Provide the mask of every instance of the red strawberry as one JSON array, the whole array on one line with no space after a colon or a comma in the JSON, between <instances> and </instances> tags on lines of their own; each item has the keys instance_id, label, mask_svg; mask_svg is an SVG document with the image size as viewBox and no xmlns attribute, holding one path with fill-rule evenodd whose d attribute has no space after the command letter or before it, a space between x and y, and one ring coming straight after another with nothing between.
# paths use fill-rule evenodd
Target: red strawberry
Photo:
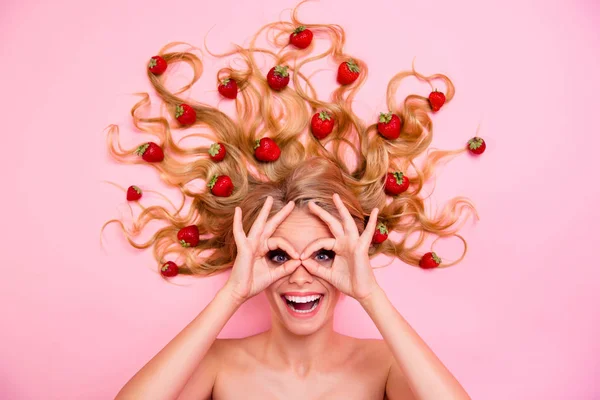
<instances>
[{"instance_id":1,"label":"red strawberry","mask_svg":"<svg viewBox=\"0 0 600 400\"><path fill-rule=\"evenodd\" d=\"M372 241L373 244L379 244L385 241L388 237L388 230L384 223L381 222L377 225Z\"/></svg>"},{"instance_id":2,"label":"red strawberry","mask_svg":"<svg viewBox=\"0 0 600 400\"><path fill-rule=\"evenodd\" d=\"M142 157L144 161L151 162L161 162L164 158L164 154L162 148L154 142L148 142L142 145L141 145L135 150L135 154Z\"/></svg>"},{"instance_id":3,"label":"red strawberry","mask_svg":"<svg viewBox=\"0 0 600 400\"><path fill-rule=\"evenodd\" d=\"M385 187L384 189L387 194L392 196L397 195L407 190L409 186L409 181L408 177L401 172L395 171L387 174L385 183Z\"/></svg>"},{"instance_id":4,"label":"red strawberry","mask_svg":"<svg viewBox=\"0 0 600 400\"><path fill-rule=\"evenodd\" d=\"M435 89L434 91L429 94L429 102L432 109L432 111L436 112L440 110L441 106L442 107L446 100L444 93L440 92Z\"/></svg>"},{"instance_id":5,"label":"red strawberry","mask_svg":"<svg viewBox=\"0 0 600 400\"><path fill-rule=\"evenodd\" d=\"M323 139L329 135L332 131L334 126L334 120L331 116L327 111L321 111L315 114L314 114L311 120L311 129L314 136L318 139Z\"/></svg>"},{"instance_id":6,"label":"red strawberry","mask_svg":"<svg viewBox=\"0 0 600 400\"><path fill-rule=\"evenodd\" d=\"M211 179L208 185L211 190L212 194L219 197L229 197L232 193L234 188L232 181L230 177L226 175L214 175Z\"/></svg>"},{"instance_id":7,"label":"red strawberry","mask_svg":"<svg viewBox=\"0 0 600 400\"><path fill-rule=\"evenodd\" d=\"M300 26L296 28L290 36L290 43L296 47L300 49L305 49L312 43L313 35L312 31L308 29L304 26Z\"/></svg>"},{"instance_id":8,"label":"red strawberry","mask_svg":"<svg viewBox=\"0 0 600 400\"><path fill-rule=\"evenodd\" d=\"M183 125L190 125L196 123L196 111L190 106L186 104L181 104L176 107L176 111L175 116L179 123Z\"/></svg>"},{"instance_id":9,"label":"red strawberry","mask_svg":"<svg viewBox=\"0 0 600 400\"><path fill-rule=\"evenodd\" d=\"M179 269L177 265L173 262L169 261L162 265L161 270L161 274L166 277L173 277L179 274Z\"/></svg>"},{"instance_id":10,"label":"red strawberry","mask_svg":"<svg viewBox=\"0 0 600 400\"><path fill-rule=\"evenodd\" d=\"M272 139L267 137L263 137L262 139L255 141L254 149L254 153L257 160L261 161L270 162L276 161L280 157L281 151L276 142Z\"/></svg>"},{"instance_id":11,"label":"red strawberry","mask_svg":"<svg viewBox=\"0 0 600 400\"><path fill-rule=\"evenodd\" d=\"M485 151L486 147L486 143L485 142L482 138L478 137L474 137L468 141L467 145L467 149L472 153L477 155L481 154Z\"/></svg>"},{"instance_id":12,"label":"red strawberry","mask_svg":"<svg viewBox=\"0 0 600 400\"><path fill-rule=\"evenodd\" d=\"M436 268L441 264L442 260L435 254L437 253L429 252L425 254L424 254L419 262L419 266L424 269L429 269Z\"/></svg>"},{"instance_id":13,"label":"red strawberry","mask_svg":"<svg viewBox=\"0 0 600 400\"><path fill-rule=\"evenodd\" d=\"M288 84L290 79L287 66L275 66L268 72L267 77L267 81L270 87L275 91L279 91L285 88Z\"/></svg>"},{"instance_id":14,"label":"red strawberry","mask_svg":"<svg viewBox=\"0 0 600 400\"><path fill-rule=\"evenodd\" d=\"M339 84L346 85L351 84L359 77L360 69L359 67L353 59L341 63L338 68L337 80Z\"/></svg>"},{"instance_id":15,"label":"red strawberry","mask_svg":"<svg viewBox=\"0 0 600 400\"><path fill-rule=\"evenodd\" d=\"M142 196L142 192L140 188L136 186L130 186L127 190L127 192L126 197L128 201L135 201L139 200Z\"/></svg>"},{"instance_id":16,"label":"red strawberry","mask_svg":"<svg viewBox=\"0 0 600 400\"><path fill-rule=\"evenodd\" d=\"M228 79L224 79L218 87L218 90L221 95L226 98L233 99L237 98L238 87L237 82L230 78L226 78Z\"/></svg>"},{"instance_id":17,"label":"red strawberry","mask_svg":"<svg viewBox=\"0 0 600 400\"><path fill-rule=\"evenodd\" d=\"M226 155L226 149L223 143L212 143L208 151L211 159L216 162L222 161Z\"/></svg>"},{"instance_id":18,"label":"red strawberry","mask_svg":"<svg viewBox=\"0 0 600 400\"><path fill-rule=\"evenodd\" d=\"M387 139L391 140L396 139L399 137L402 125L402 123L399 117L391 112L386 113L380 113L379 121L377 125L377 129L380 134Z\"/></svg>"},{"instance_id":19,"label":"red strawberry","mask_svg":"<svg viewBox=\"0 0 600 400\"><path fill-rule=\"evenodd\" d=\"M166 71L167 67L167 62L160 56L153 56L150 60L148 64L148 70L155 75L160 75Z\"/></svg>"},{"instance_id":20,"label":"red strawberry","mask_svg":"<svg viewBox=\"0 0 600 400\"><path fill-rule=\"evenodd\" d=\"M183 247L194 247L198 245L200 239L199 236L199 228L195 225L191 225L183 228L178 231L177 238Z\"/></svg>"}]
</instances>

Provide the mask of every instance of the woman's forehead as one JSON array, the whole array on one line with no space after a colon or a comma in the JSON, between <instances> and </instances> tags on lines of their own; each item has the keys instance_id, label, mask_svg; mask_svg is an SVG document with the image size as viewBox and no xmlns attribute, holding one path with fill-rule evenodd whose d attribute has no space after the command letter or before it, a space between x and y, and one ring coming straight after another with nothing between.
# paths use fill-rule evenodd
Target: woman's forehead
<instances>
[{"instance_id":1,"label":"woman's forehead","mask_svg":"<svg viewBox=\"0 0 600 400\"><path fill-rule=\"evenodd\" d=\"M278 227L272 236L275 237L282 237L289 241L297 250L301 250L311 242L319 238L333 237L327 225L318 217L306 210L295 209Z\"/></svg>"}]
</instances>

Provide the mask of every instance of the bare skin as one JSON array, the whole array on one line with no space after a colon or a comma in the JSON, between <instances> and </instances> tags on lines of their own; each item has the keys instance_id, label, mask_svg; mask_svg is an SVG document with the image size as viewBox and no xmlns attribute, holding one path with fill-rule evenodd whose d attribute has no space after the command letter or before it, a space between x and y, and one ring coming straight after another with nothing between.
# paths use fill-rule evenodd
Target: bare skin
<instances>
[{"instance_id":1,"label":"bare skin","mask_svg":"<svg viewBox=\"0 0 600 400\"><path fill-rule=\"evenodd\" d=\"M458 382L389 301L375 280L367 252L376 226L378 210L374 210L362 236L338 195L332 197L341 217L340 221L312 202L307 209L295 209L292 202L268 220L273 198L268 199L247 236L241 226L241 210L237 207L234 222L234 232L238 253L229 279L210 304L126 384L117 395L117 399L370 399L470 399ZM272 317L272 328L267 332L241 339L215 339L223 327L244 301L264 291L269 301ZM333 329L333 311L341 293L353 297L362 305L381 333L383 340L362 340L338 334Z\"/></svg>"}]
</instances>

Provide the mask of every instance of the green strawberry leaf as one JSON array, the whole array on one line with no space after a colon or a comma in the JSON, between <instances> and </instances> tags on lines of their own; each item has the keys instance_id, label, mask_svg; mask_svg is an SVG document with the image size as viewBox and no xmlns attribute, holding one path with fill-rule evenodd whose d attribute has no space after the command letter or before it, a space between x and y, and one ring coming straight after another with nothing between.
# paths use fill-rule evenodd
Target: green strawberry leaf
<instances>
[{"instance_id":1,"label":"green strawberry leaf","mask_svg":"<svg viewBox=\"0 0 600 400\"><path fill-rule=\"evenodd\" d=\"M218 178L218 175L214 175L211 179L208 184L209 188L212 189L215 185Z\"/></svg>"},{"instance_id":2,"label":"green strawberry leaf","mask_svg":"<svg viewBox=\"0 0 600 400\"><path fill-rule=\"evenodd\" d=\"M331 119L330 114L326 111L320 111L319 114L319 119L324 120L329 120Z\"/></svg>"},{"instance_id":3,"label":"green strawberry leaf","mask_svg":"<svg viewBox=\"0 0 600 400\"><path fill-rule=\"evenodd\" d=\"M219 143L212 143L209 149L209 154L212 156L214 156L218 154L220 150L221 147Z\"/></svg>"},{"instance_id":4,"label":"green strawberry leaf","mask_svg":"<svg viewBox=\"0 0 600 400\"><path fill-rule=\"evenodd\" d=\"M223 86L225 86L229 83L231 79L229 78L225 78L227 79L222 80L222 82L221 82Z\"/></svg>"},{"instance_id":5,"label":"green strawberry leaf","mask_svg":"<svg viewBox=\"0 0 600 400\"><path fill-rule=\"evenodd\" d=\"M440 259L434 251L432 254L433 261L434 260L438 265L441 264L441 257Z\"/></svg>"},{"instance_id":6,"label":"green strawberry leaf","mask_svg":"<svg viewBox=\"0 0 600 400\"><path fill-rule=\"evenodd\" d=\"M483 141L481 138L475 137L476 138L472 138L469 142L469 148L473 150L478 148L482 146Z\"/></svg>"},{"instance_id":7,"label":"green strawberry leaf","mask_svg":"<svg viewBox=\"0 0 600 400\"><path fill-rule=\"evenodd\" d=\"M275 74L276 74L282 77L287 77L289 74L287 70L288 70L288 66L276 66L275 69Z\"/></svg>"},{"instance_id":8,"label":"green strawberry leaf","mask_svg":"<svg viewBox=\"0 0 600 400\"><path fill-rule=\"evenodd\" d=\"M387 234L388 232L388 230L386 226L383 222L381 222L377 225L376 229L382 234Z\"/></svg>"},{"instance_id":9,"label":"green strawberry leaf","mask_svg":"<svg viewBox=\"0 0 600 400\"><path fill-rule=\"evenodd\" d=\"M393 173L394 177L395 176L397 184L401 185L403 182L403 178L404 176L402 172L396 172L398 171L394 172Z\"/></svg>"},{"instance_id":10,"label":"green strawberry leaf","mask_svg":"<svg viewBox=\"0 0 600 400\"><path fill-rule=\"evenodd\" d=\"M152 58L151 57L150 63L149 61L148 67L151 68L155 67L157 64L157 63L156 59Z\"/></svg>"},{"instance_id":11,"label":"green strawberry leaf","mask_svg":"<svg viewBox=\"0 0 600 400\"><path fill-rule=\"evenodd\" d=\"M135 151L135 154L139 156L143 156L147 149L148 149L149 145L149 143L145 143L147 144L140 145Z\"/></svg>"},{"instance_id":12,"label":"green strawberry leaf","mask_svg":"<svg viewBox=\"0 0 600 400\"><path fill-rule=\"evenodd\" d=\"M300 26L296 28L293 32L295 34L297 34L307 29L306 28L305 26Z\"/></svg>"},{"instance_id":13,"label":"green strawberry leaf","mask_svg":"<svg viewBox=\"0 0 600 400\"><path fill-rule=\"evenodd\" d=\"M142 192L140 188L136 186L132 186L133 189L139 194L143 193Z\"/></svg>"},{"instance_id":14,"label":"green strawberry leaf","mask_svg":"<svg viewBox=\"0 0 600 400\"><path fill-rule=\"evenodd\" d=\"M356 73L360 72L360 69L356 63L355 60L351 59L345 63L347 64L349 70L352 72Z\"/></svg>"},{"instance_id":15,"label":"green strawberry leaf","mask_svg":"<svg viewBox=\"0 0 600 400\"><path fill-rule=\"evenodd\" d=\"M190 247L190 244L188 243L184 240L180 240L180 244L185 248Z\"/></svg>"},{"instance_id":16,"label":"green strawberry leaf","mask_svg":"<svg viewBox=\"0 0 600 400\"><path fill-rule=\"evenodd\" d=\"M177 105L176 107L176 111L175 116L177 118L183 115L184 111L183 107L181 105Z\"/></svg>"},{"instance_id":17,"label":"green strawberry leaf","mask_svg":"<svg viewBox=\"0 0 600 400\"><path fill-rule=\"evenodd\" d=\"M259 146L260 148L260 140L255 140L255 143L253 149L256 150Z\"/></svg>"},{"instance_id":18,"label":"green strawberry leaf","mask_svg":"<svg viewBox=\"0 0 600 400\"><path fill-rule=\"evenodd\" d=\"M387 112L389 113L380 113L379 120L379 122L384 123L388 123L391 121L392 117L392 112Z\"/></svg>"}]
</instances>

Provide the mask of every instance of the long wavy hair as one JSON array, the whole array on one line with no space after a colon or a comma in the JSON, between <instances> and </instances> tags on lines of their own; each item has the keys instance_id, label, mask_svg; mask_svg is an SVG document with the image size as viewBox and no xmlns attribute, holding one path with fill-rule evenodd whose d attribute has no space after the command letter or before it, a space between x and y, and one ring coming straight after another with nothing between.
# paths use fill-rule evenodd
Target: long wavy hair
<instances>
[{"instance_id":1,"label":"long wavy hair","mask_svg":"<svg viewBox=\"0 0 600 400\"><path fill-rule=\"evenodd\" d=\"M472 203L464 197L451 198L435 215L427 215L422 189L440 162L465 151L464 147L449 151L428 149L433 137L432 110L428 98L420 94L410 94L399 105L396 100L396 92L402 80L411 77L445 88L446 104L452 100L455 90L451 80L443 74L424 76L413 69L393 75L387 86L387 108L401 118L402 127L399 139L388 140L377 133L376 122L364 122L353 111L351 103L367 78L367 65L359 58L344 52L345 32L339 25L312 24L297 19L300 4L291 12L291 21L269 23L255 34L247 47L236 46L232 51L222 54L208 53L217 58L234 57L243 61L243 68L224 67L217 72L216 84L227 78L235 80L239 88L234 115L229 115L213 106L182 97L202 75L203 65L194 47L181 51L174 51L183 43L170 43L158 52L170 66L165 73L157 76L148 70L148 78L167 111L158 116L147 116L141 110L150 104L149 93L139 93L141 100L133 106L131 113L135 128L155 136L165 155L163 162L147 164L156 169L164 183L180 190L186 200L171 210L159 205L144 207L129 227L117 219L106 222L119 224L132 246L141 249L152 247L159 267L167 261L176 261L180 274L207 275L227 269L232 265L236 255L232 224L235 206L242 207L244 229L249 230L267 196L274 196L273 215L292 199L300 209L311 199L339 218L331 197L334 192L339 193L362 233L367 218L373 208L380 208L379 218L393 235L382 243L371 247L370 255L384 254L398 258L410 265L418 265L426 238L432 234L438 238L456 236L465 244L460 259L440 265L449 266L461 261L467 249L465 240L457 233L467 217L476 213ZM360 69L359 79L351 85L341 85L332 92L328 101L318 98L317 92L303 71L306 65L327 58L339 63L353 59ZM280 91L272 91L256 60L258 54L272 58L273 65L287 65L291 76L290 86ZM200 136L225 144L227 155L223 161L216 163L209 158L209 145L184 147L171 136L174 130L186 130L187 137ZM328 41L329 47L316 55L314 43L302 51L289 45L289 35L300 25L314 32L317 38ZM199 179L207 183L214 175L228 175L233 180L234 190L230 197L215 197L207 187L200 191L192 189L190 183ZM118 140L119 127L111 124L108 130L108 150L117 161L133 164L146 163L130 149L123 149ZM309 122L313 114L326 109L336 122L333 132L322 141L310 134ZM275 162L258 162L254 155L254 143L263 137L271 137L281 149L281 157ZM175 63L185 63L191 67L193 74L188 84L173 92L163 83ZM410 180L410 189L396 196L387 196L384 191L384 178L390 171L402 171ZM191 224L198 227L202 239L196 247L182 247L177 238L178 230ZM197 118L193 125L182 127L174 118L176 107L183 103L193 106ZM157 220L165 223L147 241L140 243L135 240L149 222ZM270 48L257 47L257 38L265 36ZM418 166L414 159L422 155L423 159ZM184 206L191 198L191 206L184 212Z\"/></svg>"}]
</instances>

